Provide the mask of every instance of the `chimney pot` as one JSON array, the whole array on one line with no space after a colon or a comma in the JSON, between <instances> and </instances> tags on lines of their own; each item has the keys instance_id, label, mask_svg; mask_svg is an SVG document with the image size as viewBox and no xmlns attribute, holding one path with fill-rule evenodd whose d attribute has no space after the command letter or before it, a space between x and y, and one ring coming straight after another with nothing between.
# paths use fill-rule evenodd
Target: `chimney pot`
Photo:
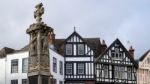
<instances>
[{"instance_id":1,"label":"chimney pot","mask_svg":"<svg viewBox=\"0 0 150 84\"><path fill-rule=\"evenodd\" d=\"M134 58L134 50L132 46L130 46L129 51L130 55Z\"/></svg>"},{"instance_id":2,"label":"chimney pot","mask_svg":"<svg viewBox=\"0 0 150 84\"><path fill-rule=\"evenodd\" d=\"M104 52L106 50L107 46L104 39L103 41L102 39L102 46L101 44L102 52Z\"/></svg>"}]
</instances>

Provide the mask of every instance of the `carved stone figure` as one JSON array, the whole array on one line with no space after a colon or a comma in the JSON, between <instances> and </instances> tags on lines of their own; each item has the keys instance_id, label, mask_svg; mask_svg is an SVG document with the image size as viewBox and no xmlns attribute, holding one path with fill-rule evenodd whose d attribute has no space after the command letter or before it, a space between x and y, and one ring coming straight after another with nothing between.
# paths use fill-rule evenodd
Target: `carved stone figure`
<instances>
[{"instance_id":1,"label":"carved stone figure","mask_svg":"<svg viewBox=\"0 0 150 84\"><path fill-rule=\"evenodd\" d=\"M41 38L41 45L42 43L41 47L42 51L44 54L48 54L48 39L47 35L44 34Z\"/></svg>"},{"instance_id":2,"label":"carved stone figure","mask_svg":"<svg viewBox=\"0 0 150 84\"><path fill-rule=\"evenodd\" d=\"M41 3L38 4L34 7L37 9L34 13L34 18L36 19L37 23L40 23L42 19L41 17L44 13L44 8L42 6L44 5Z\"/></svg>"},{"instance_id":3,"label":"carved stone figure","mask_svg":"<svg viewBox=\"0 0 150 84\"><path fill-rule=\"evenodd\" d=\"M30 42L31 49L30 47L31 52L30 50L31 53L29 54L33 55L36 54L37 50L36 45L37 47L37 40L36 42L37 38L35 33L32 34L32 38Z\"/></svg>"}]
</instances>

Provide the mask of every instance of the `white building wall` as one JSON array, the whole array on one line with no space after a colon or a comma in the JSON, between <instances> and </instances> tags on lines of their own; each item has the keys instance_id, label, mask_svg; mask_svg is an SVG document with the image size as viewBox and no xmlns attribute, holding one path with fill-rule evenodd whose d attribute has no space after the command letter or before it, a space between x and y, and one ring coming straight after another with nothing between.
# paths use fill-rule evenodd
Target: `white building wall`
<instances>
[{"instance_id":1,"label":"white building wall","mask_svg":"<svg viewBox=\"0 0 150 84\"><path fill-rule=\"evenodd\" d=\"M13 80L17 79L18 80L18 84L22 84L22 79L27 79L27 73L22 73L22 59L24 58L28 58L28 52L22 52L18 53L12 54L7 55L6 60L6 84L11 84L11 80ZM18 59L18 73L11 73L11 60L13 60L14 59Z\"/></svg>"},{"instance_id":2,"label":"white building wall","mask_svg":"<svg viewBox=\"0 0 150 84\"><path fill-rule=\"evenodd\" d=\"M24 58L28 58L29 54L29 53L27 50L26 52L22 52L10 54L5 57L6 58L1 58L0 61L1 66L0 69L0 84L11 84L11 80L16 80L16 79L18 80L18 84L22 84L22 79L27 79L27 73L22 73L22 59ZM50 71L53 76L53 78L57 79L57 84L59 84L59 80L60 81L64 82L64 57L58 54L54 51L50 49ZM15 60L13 59L18 59L18 73L11 73L11 60ZM53 72L53 58L54 56L57 60L57 73ZM63 63L63 75L60 74L59 69L59 61L62 61Z\"/></svg>"},{"instance_id":3,"label":"white building wall","mask_svg":"<svg viewBox=\"0 0 150 84\"><path fill-rule=\"evenodd\" d=\"M5 63L5 58L1 58L0 61L0 84L5 84L5 75L6 77L5 73L6 75L5 70L5 65L6 61Z\"/></svg>"},{"instance_id":4,"label":"white building wall","mask_svg":"<svg viewBox=\"0 0 150 84\"><path fill-rule=\"evenodd\" d=\"M55 78L57 82L57 84L59 84L59 80L60 81L64 82L64 57L55 52L56 51L50 50L50 71L53 76L54 80ZM53 72L53 58L54 56L57 60L57 73L55 72ZM60 66L59 65L59 61L62 61L63 63L63 75L60 74L60 69L59 71Z\"/></svg>"},{"instance_id":5,"label":"white building wall","mask_svg":"<svg viewBox=\"0 0 150 84\"><path fill-rule=\"evenodd\" d=\"M147 60L149 57L150 59L150 51L145 58L141 61L139 61L139 67L137 71L137 84L150 84L150 65Z\"/></svg>"}]
</instances>

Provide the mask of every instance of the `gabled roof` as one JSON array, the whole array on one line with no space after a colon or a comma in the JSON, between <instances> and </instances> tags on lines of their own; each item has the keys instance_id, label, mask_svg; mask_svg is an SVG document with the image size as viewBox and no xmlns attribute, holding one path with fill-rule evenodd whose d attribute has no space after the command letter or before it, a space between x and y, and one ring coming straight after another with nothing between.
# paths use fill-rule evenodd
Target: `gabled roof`
<instances>
[{"instance_id":1,"label":"gabled roof","mask_svg":"<svg viewBox=\"0 0 150 84\"><path fill-rule=\"evenodd\" d=\"M129 53L125 47L123 45L119 39L117 38L105 51L100 55L99 56L96 60L95 62L99 62L97 61L102 58L108 51L109 50L113 47L115 43L118 43L123 49L127 55L134 64L134 66L135 64L137 68L137 64L134 59Z\"/></svg>"},{"instance_id":2,"label":"gabled roof","mask_svg":"<svg viewBox=\"0 0 150 84\"><path fill-rule=\"evenodd\" d=\"M0 52L0 58L6 57L7 54L10 54L15 52L17 50L15 50L11 48L5 47L1 49Z\"/></svg>"},{"instance_id":3,"label":"gabled roof","mask_svg":"<svg viewBox=\"0 0 150 84\"><path fill-rule=\"evenodd\" d=\"M83 38L84 40L88 45L90 47L94 50L96 56L98 56L101 52L101 47L100 38ZM56 50L59 49L63 44L64 46L65 40L66 39L55 39L54 44Z\"/></svg>"},{"instance_id":4,"label":"gabled roof","mask_svg":"<svg viewBox=\"0 0 150 84\"><path fill-rule=\"evenodd\" d=\"M63 45L64 45L65 42L69 40L67 39L69 39L74 35L78 36L79 38L83 40L83 42L84 42L94 51L96 58L101 52L101 47L100 38L83 38L75 31L66 39L55 39L54 44L55 48L58 49Z\"/></svg>"},{"instance_id":5,"label":"gabled roof","mask_svg":"<svg viewBox=\"0 0 150 84\"><path fill-rule=\"evenodd\" d=\"M139 59L139 61L143 61L144 59L148 54L149 52L150 54L150 49L142 55Z\"/></svg>"}]
</instances>

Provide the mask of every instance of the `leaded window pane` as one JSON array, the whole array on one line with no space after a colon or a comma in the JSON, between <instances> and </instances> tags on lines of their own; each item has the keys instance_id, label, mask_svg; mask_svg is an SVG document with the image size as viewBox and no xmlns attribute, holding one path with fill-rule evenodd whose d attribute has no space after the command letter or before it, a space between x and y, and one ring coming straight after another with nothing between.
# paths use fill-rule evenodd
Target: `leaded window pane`
<instances>
[{"instance_id":1,"label":"leaded window pane","mask_svg":"<svg viewBox=\"0 0 150 84\"><path fill-rule=\"evenodd\" d=\"M72 44L66 44L66 55L72 55Z\"/></svg>"},{"instance_id":2,"label":"leaded window pane","mask_svg":"<svg viewBox=\"0 0 150 84\"><path fill-rule=\"evenodd\" d=\"M66 74L72 74L72 69L73 67L71 63L67 63L66 66Z\"/></svg>"},{"instance_id":3,"label":"leaded window pane","mask_svg":"<svg viewBox=\"0 0 150 84\"><path fill-rule=\"evenodd\" d=\"M131 68L129 66L127 69L127 76L128 80L131 80L132 74L131 72Z\"/></svg>"},{"instance_id":4,"label":"leaded window pane","mask_svg":"<svg viewBox=\"0 0 150 84\"><path fill-rule=\"evenodd\" d=\"M126 79L126 71L125 67L118 66L114 66L114 78L121 79Z\"/></svg>"},{"instance_id":5,"label":"leaded window pane","mask_svg":"<svg viewBox=\"0 0 150 84\"><path fill-rule=\"evenodd\" d=\"M84 64L82 63L78 63L78 68L77 66L78 70L78 74L84 74Z\"/></svg>"},{"instance_id":6,"label":"leaded window pane","mask_svg":"<svg viewBox=\"0 0 150 84\"><path fill-rule=\"evenodd\" d=\"M108 76L109 70L108 65L104 65L104 77L107 78L108 78Z\"/></svg>"},{"instance_id":7,"label":"leaded window pane","mask_svg":"<svg viewBox=\"0 0 150 84\"><path fill-rule=\"evenodd\" d=\"M84 44L78 44L78 55L84 55Z\"/></svg>"}]
</instances>

